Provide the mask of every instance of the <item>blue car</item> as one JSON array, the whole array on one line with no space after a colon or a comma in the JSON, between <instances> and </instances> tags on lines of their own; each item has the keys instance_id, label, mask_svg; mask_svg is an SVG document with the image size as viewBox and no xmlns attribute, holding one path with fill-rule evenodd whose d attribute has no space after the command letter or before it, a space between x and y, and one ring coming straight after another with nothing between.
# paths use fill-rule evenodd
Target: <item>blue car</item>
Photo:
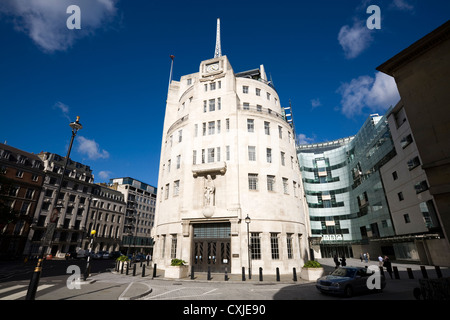
<instances>
[{"instance_id":1,"label":"blue car","mask_svg":"<svg viewBox=\"0 0 450 320\"><path fill-rule=\"evenodd\" d=\"M364 293L377 291L380 292L385 288L386 284L384 276L379 273L363 267L338 267L329 275L319 278L316 283L316 288L322 293L326 293L343 295L347 297L351 297L356 293Z\"/></svg>"}]
</instances>

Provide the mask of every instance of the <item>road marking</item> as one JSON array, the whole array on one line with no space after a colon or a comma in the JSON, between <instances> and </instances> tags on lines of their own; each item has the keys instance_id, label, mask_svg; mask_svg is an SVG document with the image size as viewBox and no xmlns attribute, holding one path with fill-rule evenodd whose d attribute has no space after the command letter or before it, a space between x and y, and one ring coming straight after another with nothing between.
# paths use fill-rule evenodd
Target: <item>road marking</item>
<instances>
[{"instance_id":1,"label":"road marking","mask_svg":"<svg viewBox=\"0 0 450 320\"><path fill-rule=\"evenodd\" d=\"M27 286L25 285L17 285L3 289L0 290L0 294L6 292L18 289Z\"/></svg>"},{"instance_id":2,"label":"road marking","mask_svg":"<svg viewBox=\"0 0 450 320\"><path fill-rule=\"evenodd\" d=\"M15 300L20 298L26 296L28 290L24 290L10 295L0 298L0 300ZM42 285L38 287L37 291L43 290L53 286L55 285ZM24 287L22 286L13 286L15 287L11 287L4 291L4 292L14 290L13 288L18 287Z\"/></svg>"}]
</instances>

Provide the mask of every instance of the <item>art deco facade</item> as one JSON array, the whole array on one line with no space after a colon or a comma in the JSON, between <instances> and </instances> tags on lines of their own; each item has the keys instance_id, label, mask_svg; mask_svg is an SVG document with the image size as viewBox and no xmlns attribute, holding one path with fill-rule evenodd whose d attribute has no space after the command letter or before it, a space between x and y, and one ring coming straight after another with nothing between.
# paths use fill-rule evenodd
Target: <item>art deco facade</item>
<instances>
[{"instance_id":1,"label":"art deco facade","mask_svg":"<svg viewBox=\"0 0 450 320\"><path fill-rule=\"evenodd\" d=\"M163 133L158 188L156 223L153 234L155 241L154 258L159 268L166 268L173 258L183 259L197 271L206 271L209 267L212 272L225 271L239 273L250 265L253 270L263 267L265 273L275 273L277 266L282 273L291 273L293 267L300 268L309 255L309 226L304 199L302 182L296 155L293 129L284 116L277 92L268 80L263 67L245 72L234 73L227 57L219 55L212 59L201 62L199 72L183 76L179 81L171 81L168 93ZM252 220L248 225L244 220L247 216Z\"/></svg>"}]
</instances>

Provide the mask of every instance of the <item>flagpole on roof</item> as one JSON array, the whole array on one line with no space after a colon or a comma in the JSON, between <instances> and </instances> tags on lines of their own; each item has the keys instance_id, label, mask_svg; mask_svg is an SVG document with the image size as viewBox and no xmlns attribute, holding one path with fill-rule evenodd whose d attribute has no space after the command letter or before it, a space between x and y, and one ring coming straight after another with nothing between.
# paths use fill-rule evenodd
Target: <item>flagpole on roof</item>
<instances>
[{"instance_id":1,"label":"flagpole on roof","mask_svg":"<svg viewBox=\"0 0 450 320\"><path fill-rule=\"evenodd\" d=\"M171 65L169 79L168 90L169 90L171 82L172 82L172 75L173 69L174 57L175 57L174 55L170 55L171 61Z\"/></svg>"}]
</instances>

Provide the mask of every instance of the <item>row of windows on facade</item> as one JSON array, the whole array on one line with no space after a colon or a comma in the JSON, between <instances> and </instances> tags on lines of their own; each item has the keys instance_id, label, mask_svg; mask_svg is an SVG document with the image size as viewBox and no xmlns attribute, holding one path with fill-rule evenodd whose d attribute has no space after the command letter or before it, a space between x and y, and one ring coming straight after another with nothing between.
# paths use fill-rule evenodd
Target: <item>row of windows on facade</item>
<instances>
[{"instance_id":1,"label":"row of windows on facade","mask_svg":"<svg viewBox=\"0 0 450 320\"><path fill-rule=\"evenodd\" d=\"M254 260L262 260L261 239L261 233L257 232L252 232L250 237L251 259ZM271 257L274 261L280 259L280 254L279 241L280 233L270 233L270 237ZM294 259L293 240L293 234L286 234L286 249L287 259ZM171 238L170 258L174 260L177 256L177 250L178 238L175 233ZM162 250L161 255L163 259L165 255L166 243L166 235L162 235ZM300 242L300 235L299 240Z\"/></svg>"},{"instance_id":2,"label":"row of windows on facade","mask_svg":"<svg viewBox=\"0 0 450 320\"><path fill-rule=\"evenodd\" d=\"M23 155L19 154L14 154L7 150L1 149L0 150L0 159L8 160L15 163L27 166L29 166L32 168L40 168L40 167L42 163L40 160L35 159L31 160L27 157Z\"/></svg>"},{"instance_id":3,"label":"row of windows on facade","mask_svg":"<svg viewBox=\"0 0 450 320\"><path fill-rule=\"evenodd\" d=\"M215 121L203 122L202 125L202 135L204 136L209 135L220 134L222 129L222 123L220 119ZM251 133L255 133L255 123L254 119L247 119L247 132ZM267 121L264 121L264 131L266 135L271 135L271 123ZM225 121L225 128L226 132L230 132L230 120L228 117ZM181 143L183 139L183 131L181 128L178 132L178 143ZM283 139L283 130L282 126L278 126L278 135L280 139ZM198 137L199 125L195 123L194 128L194 137ZM169 146L172 147L173 145L173 135L169 135ZM291 133L292 132L288 131L288 142L291 143Z\"/></svg>"},{"instance_id":4,"label":"row of windows on facade","mask_svg":"<svg viewBox=\"0 0 450 320\"><path fill-rule=\"evenodd\" d=\"M254 191L259 191L259 181L258 174L253 174L248 174L248 186L249 190ZM276 176L272 175L266 175L266 181L267 191L276 192ZM173 197L179 196L180 192L180 180L173 181ZM289 182L288 178L282 178L282 189L284 194L289 195ZM298 198L298 192L299 184L295 181L292 182L293 192L294 196ZM165 188L164 198L168 199L170 195L170 183L166 183Z\"/></svg>"},{"instance_id":5,"label":"row of windows on facade","mask_svg":"<svg viewBox=\"0 0 450 320\"><path fill-rule=\"evenodd\" d=\"M211 82L208 84L204 84L204 90L206 93L209 89L209 91L213 91L217 89L221 89L222 87L221 81L217 81ZM242 88L242 93L247 94L249 94L249 86L243 85ZM255 88L255 95L257 96L261 96L261 89L256 87ZM271 94L268 92L266 92L266 96L267 100L271 100ZM192 78L188 78L187 81L187 85L191 85L192 83ZM275 103L277 102L277 98L273 98L275 99Z\"/></svg>"},{"instance_id":6,"label":"row of windows on facade","mask_svg":"<svg viewBox=\"0 0 450 320\"><path fill-rule=\"evenodd\" d=\"M200 162L201 164L219 162L221 161L221 147L215 148L201 149L201 157ZM257 157L256 152L256 146L248 146L248 161L256 161ZM272 163L273 159L273 154L271 148L266 148L266 163ZM280 151L280 162L282 166L286 166L286 157L285 152ZM230 150L230 146L226 146L226 153L225 157L226 161L230 161L231 157ZM193 150L192 161L193 165L199 164L197 161L197 150ZM181 155L176 156L176 169L181 169ZM171 170L172 162L170 158L167 163L167 171L170 172ZM295 161L293 156L291 156L291 169L294 169L294 165ZM165 165L163 165L163 170L165 169Z\"/></svg>"}]
</instances>

